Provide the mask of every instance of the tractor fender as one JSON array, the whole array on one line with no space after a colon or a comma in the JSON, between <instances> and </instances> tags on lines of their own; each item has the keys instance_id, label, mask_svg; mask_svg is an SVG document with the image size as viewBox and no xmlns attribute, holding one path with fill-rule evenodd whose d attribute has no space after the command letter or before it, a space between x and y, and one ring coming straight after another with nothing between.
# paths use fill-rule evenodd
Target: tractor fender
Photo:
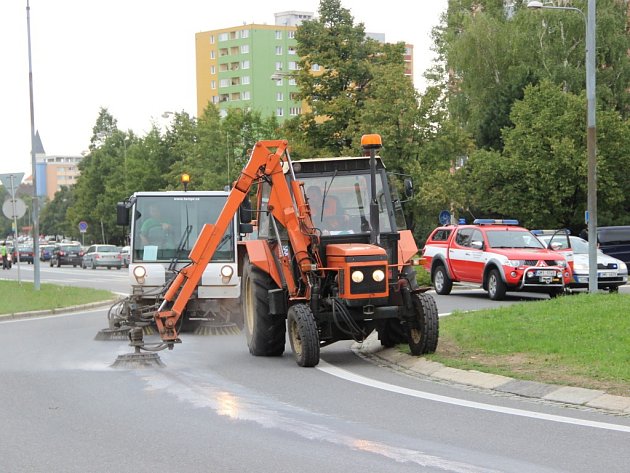
<instances>
[{"instance_id":1,"label":"tractor fender","mask_svg":"<svg viewBox=\"0 0 630 473\"><path fill-rule=\"evenodd\" d=\"M251 264L270 275L278 287L282 287L282 281L276 265L273 264L274 258L266 240L256 239L258 240L246 240L239 245L238 260L239 274L242 276L244 256L247 255Z\"/></svg>"}]
</instances>

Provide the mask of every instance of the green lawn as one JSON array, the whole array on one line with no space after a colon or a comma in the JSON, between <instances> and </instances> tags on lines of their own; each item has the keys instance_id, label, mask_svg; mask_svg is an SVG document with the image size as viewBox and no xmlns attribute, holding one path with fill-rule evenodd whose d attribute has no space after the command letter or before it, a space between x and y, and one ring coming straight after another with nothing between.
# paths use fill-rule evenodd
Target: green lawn
<instances>
[{"instance_id":1,"label":"green lawn","mask_svg":"<svg viewBox=\"0 0 630 473\"><path fill-rule=\"evenodd\" d=\"M107 300L111 300L115 297L110 291L48 284L40 284L40 290L36 291L32 282L0 281L0 289L2 296L2 302L0 306L0 314L8 314L38 310L54 309Z\"/></svg>"},{"instance_id":2,"label":"green lawn","mask_svg":"<svg viewBox=\"0 0 630 473\"><path fill-rule=\"evenodd\" d=\"M490 372L518 378L603 389L620 394L630 395L630 296L619 294L590 294L586 293L493 309L466 313L458 312L440 319L440 338L437 352L428 358L453 367Z\"/></svg>"}]
</instances>

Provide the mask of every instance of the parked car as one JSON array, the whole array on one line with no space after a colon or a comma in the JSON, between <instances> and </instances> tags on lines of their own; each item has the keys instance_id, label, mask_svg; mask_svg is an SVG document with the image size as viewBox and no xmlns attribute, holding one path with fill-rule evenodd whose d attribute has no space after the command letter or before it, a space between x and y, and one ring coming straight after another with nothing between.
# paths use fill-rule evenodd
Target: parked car
<instances>
[{"instance_id":1,"label":"parked car","mask_svg":"<svg viewBox=\"0 0 630 473\"><path fill-rule=\"evenodd\" d=\"M98 267L107 267L108 270L114 267L121 270L122 264L122 256L118 249L115 245L101 244L97 244L95 245L91 245L83 256L82 263L82 268L84 269L88 267L95 269Z\"/></svg>"},{"instance_id":2,"label":"parked car","mask_svg":"<svg viewBox=\"0 0 630 473\"><path fill-rule=\"evenodd\" d=\"M120 253L122 258L122 263L125 268L129 268L130 258L130 246L126 246L121 249Z\"/></svg>"},{"instance_id":3,"label":"parked car","mask_svg":"<svg viewBox=\"0 0 630 473\"><path fill-rule=\"evenodd\" d=\"M622 261L627 265L630 264L630 226L609 226L605 227L597 227L598 244L599 248L606 254Z\"/></svg>"},{"instance_id":4,"label":"parked car","mask_svg":"<svg viewBox=\"0 0 630 473\"><path fill-rule=\"evenodd\" d=\"M543 234L538 234L534 232L538 237L548 248L565 254L568 260L572 260L572 277L571 282L567 285L569 289L584 289L589 287L589 253L588 242L582 238L557 231L553 233L547 231ZM618 292L618 287L628 283L628 271L627 266L623 261L607 255L598 249L597 253L598 279L598 288L609 290L609 292Z\"/></svg>"},{"instance_id":5,"label":"parked car","mask_svg":"<svg viewBox=\"0 0 630 473\"><path fill-rule=\"evenodd\" d=\"M472 284L484 288L492 300L502 300L508 291L542 292L554 297L564 292L566 283L570 282L570 273L565 257L558 252L549 250L528 230L519 226L516 220L477 219L470 225L444 225L435 229L430 235L422 251L422 264L429 273L436 292L441 295L449 294L454 283Z\"/></svg>"},{"instance_id":6,"label":"parked car","mask_svg":"<svg viewBox=\"0 0 630 473\"><path fill-rule=\"evenodd\" d=\"M51 267L55 266L60 267L63 265L71 265L74 267L81 265L83 254L80 244L70 243L62 243L55 246L52 252L50 260L50 265Z\"/></svg>"}]
</instances>

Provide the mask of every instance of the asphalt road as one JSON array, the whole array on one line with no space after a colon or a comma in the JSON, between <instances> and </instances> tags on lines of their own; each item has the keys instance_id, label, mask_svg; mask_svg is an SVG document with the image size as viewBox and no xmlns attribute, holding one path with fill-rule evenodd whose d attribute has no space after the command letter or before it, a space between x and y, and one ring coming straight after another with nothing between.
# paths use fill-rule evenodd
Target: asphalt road
<instances>
[{"instance_id":1,"label":"asphalt road","mask_svg":"<svg viewBox=\"0 0 630 473\"><path fill-rule=\"evenodd\" d=\"M93 341L94 334L105 325L105 310L0 323L0 419L0 472L132 472L177 471L202 472L345 472L349 471L426 472L626 472L630 463L630 418L494 393L431 380L413 378L374 365L353 354L348 343L338 343L323 349L321 365L314 369L298 368L289 352L278 358L250 357L242 335L208 336L183 335L183 344L159 355L167 367L147 370L120 370L109 367L118 354L130 352L125 341ZM92 281L98 287L124 282L124 271L47 268L74 278ZM444 306L484 304L491 302L474 291L438 300L440 313L453 310Z\"/></svg>"}]
</instances>

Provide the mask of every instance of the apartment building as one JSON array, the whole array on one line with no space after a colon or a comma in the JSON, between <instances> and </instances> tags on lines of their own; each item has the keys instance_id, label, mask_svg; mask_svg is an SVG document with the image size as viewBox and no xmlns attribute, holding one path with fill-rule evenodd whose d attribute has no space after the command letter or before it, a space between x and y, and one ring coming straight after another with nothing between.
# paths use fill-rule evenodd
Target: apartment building
<instances>
[{"instance_id":1,"label":"apartment building","mask_svg":"<svg viewBox=\"0 0 630 473\"><path fill-rule=\"evenodd\" d=\"M201 116L209 103L215 104L225 115L229 108L235 108L257 110L264 116L275 115L280 122L303 113L305 105L296 99L297 87L296 80L287 76L298 68L299 58L297 54L295 35L297 28L303 21L313 19L315 15L311 12L293 11L275 13L275 25L249 24L197 33L195 38L196 42L196 64L197 116ZM405 72L413 81L413 45L406 45L405 59ZM381 33L365 33L369 37L385 43L385 35ZM312 72L316 74L320 67L314 64Z\"/></svg>"},{"instance_id":2,"label":"apartment building","mask_svg":"<svg viewBox=\"0 0 630 473\"><path fill-rule=\"evenodd\" d=\"M296 82L287 75L297 69L299 59L296 52L295 32L301 21L313 18L314 13L293 11L275 14L275 25L251 24L197 33L196 38L197 111L200 117L209 103L213 103L225 114L229 108L254 109L259 111L265 116L276 115L281 122L302 112L302 104L295 96L297 89Z\"/></svg>"}]
</instances>

